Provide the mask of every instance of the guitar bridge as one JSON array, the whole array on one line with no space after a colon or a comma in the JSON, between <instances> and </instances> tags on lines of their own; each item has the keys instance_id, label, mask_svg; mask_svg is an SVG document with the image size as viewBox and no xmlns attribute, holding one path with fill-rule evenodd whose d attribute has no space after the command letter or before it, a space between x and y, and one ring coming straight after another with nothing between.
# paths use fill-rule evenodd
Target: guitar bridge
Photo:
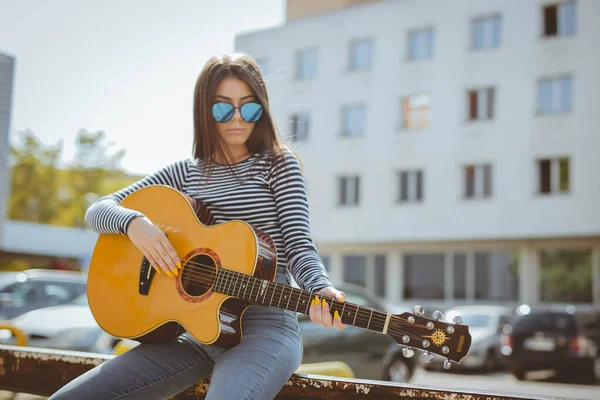
<instances>
[{"instance_id":1,"label":"guitar bridge","mask_svg":"<svg viewBox=\"0 0 600 400\"><path fill-rule=\"evenodd\" d=\"M139 285L138 291L140 295L148 295L151 283L156 272L146 257L144 257L140 268Z\"/></svg>"}]
</instances>

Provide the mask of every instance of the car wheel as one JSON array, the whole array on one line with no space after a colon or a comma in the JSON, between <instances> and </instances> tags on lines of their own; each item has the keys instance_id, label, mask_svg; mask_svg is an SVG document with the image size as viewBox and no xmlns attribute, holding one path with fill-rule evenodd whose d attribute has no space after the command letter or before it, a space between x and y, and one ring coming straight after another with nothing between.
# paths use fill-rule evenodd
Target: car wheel
<instances>
[{"instance_id":1,"label":"car wheel","mask_svg":"<svg viewBox=\"0 0 600 400\"><path fill-rule=\"evenodd\" d=\"M494 372L497 368L499 363L495 353L494 351L490 350L487 354L484 364L484 368L486 372Z\"/></svg>"},{"instance_id":2,"label":"car wheel","mask_svg":"<svg viewBox=\"0 0 600 400\"><path fill-rule=\"evenodd\" d=\"M398 357L393 360L388 366L386 372L386 380L393 382L398 382L400 383L409 381L412 375L411 369L406 362L402 357Z\"/></svg>"}]
</instances>

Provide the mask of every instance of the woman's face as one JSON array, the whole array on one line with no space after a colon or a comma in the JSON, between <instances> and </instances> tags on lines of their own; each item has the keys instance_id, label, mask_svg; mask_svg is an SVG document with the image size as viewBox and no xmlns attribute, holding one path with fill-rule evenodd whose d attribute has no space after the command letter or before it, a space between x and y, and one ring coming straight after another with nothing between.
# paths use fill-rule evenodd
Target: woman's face
<instances>
[{"instance_id":1,"label":"woman's face","mask_svg":"<svg viewBox=\"0 0 600 400\"><path fill-rule=\"evenodd\" d=\"M249 85L244 81L234 77L227 77L220 82L216 89L215 96L213 100L213 104L221 102L229 103L235 107L233 118L226 122L216 124L220 135L230 150L239 150L241 146L245 146L246 142L254 130L256 123L250 123L242 120L239 107L250 102L257 102L257 98L253 93Z\"/></svg>"}]
</instances>

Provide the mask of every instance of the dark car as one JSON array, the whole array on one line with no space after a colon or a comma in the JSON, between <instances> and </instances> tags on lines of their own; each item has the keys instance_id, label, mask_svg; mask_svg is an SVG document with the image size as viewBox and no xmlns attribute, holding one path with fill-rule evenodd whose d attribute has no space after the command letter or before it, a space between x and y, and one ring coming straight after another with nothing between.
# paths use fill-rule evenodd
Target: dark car
<instances>
[{"instance_id":1,"label":"dark car","mask_svg":"<svg viewBox=\"0 0 600 400\"><path fill-rule=\"evenodd\" d=\"M525 306L524 311L520 312L511 320L502 336L503 347L502 351L506 358L509 370L518 380L524 380L528 371L555 370L560 377L579 379L596 383L600 378L600 353L598 346L582 323L582 319L570 308L562 310L543 308L535 309Z\"/></svg>"},{"instance_id":2,"label":"dark car","mask_svg":"<svg viewBox=\"0 0 600 400\"><path fill-rule=\"evenodd\" d=\"M69 303L86 291L86 275L80 272L36 269L31 269L25 271L0 273L0 319L11 319L32 310L57 305Z\"/></svg>"},{"instance_id":3,"label":"dark car","mask_svg":"<svg viewBox=\"0 0 600 400\"><path fill-rule=\"evenodd\" d=\"M387 380L399 382L405 382L409 381L414 371L416 363L416 358L406 358L402 355L401 348L390 336L349 325L339 332L336 328L328 328L312 323L307 315L298 314L303 339L304 351L303 363L315 363L333 361L341 361L347 364L353 371L356 377L362 379ZM346 301L382 311L386 311L384 306L378 298L361 287L349 284L339 284L338 289L346 292Z\"/></svg>"}]
</instances>

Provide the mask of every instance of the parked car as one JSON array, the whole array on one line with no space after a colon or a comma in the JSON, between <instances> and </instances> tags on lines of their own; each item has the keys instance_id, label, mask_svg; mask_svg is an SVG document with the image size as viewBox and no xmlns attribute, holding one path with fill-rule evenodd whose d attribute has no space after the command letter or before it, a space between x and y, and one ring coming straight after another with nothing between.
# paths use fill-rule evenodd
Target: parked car
<instances>
[{"instance_id":1,"label":"parked car","mask_svg":"<svg viewBox=\"0 0 600 400\"><path fill-rule=\"evenodd\" d=\"M75 271L66 271L31 269L20 272L0 272L0 319L8 320L35 309L68 303L86 291L87 278L85 274Z\"/></svg>"},{"instance_id":2,"label":"parked car","mask_svg":"<svg viewBox=\"0 0 600 400\"><path fill-rule=\"evenodd\" d=\"M341 361L347 363L353 371L357 378L407 382L415 370L415 358L408 359L402 356L401 349L391 337L356 327L347 325L342 331L332 328L328 328L312 323L307 315L298 314L304 345L304 354L303 363L312 363L334 361ZM11 321L29 336L29 345L34 346L111 354L114 350L114 346L121 340L104 332L97 324L89 308L86 295L82 295L74 303L32 311ZM360 287L348 284L337 286L346 293L346 301L384 311L377 297Z\"/></svg>"},{"instance_id":3,"label":"parked car","mask_svg":"<svg viewBox=\"0 0 600 400\"><path fill-rule=\"evenodd\" d=\"M462 360L460 364L453 365L452 369L467 369L480 370L488 372L495 371L499 369L505 368L505 360L501 353L501 335L505 326L511 319L515 312L513 307L491 304L479 304L473 305L455 306L445 311L444 320L451 323L456 316L460 316L464 320L462 324L469 327L469 332L472 338L471 348L467 357ZM426 369L433 369L441 365L441 362L435 362L439 356L435 356L429 364L421 363Z\"/></svg>"},{"instance_id":4,"label":"parked car","mask_svg":"<svg viewBox=\"0 0 600 400\"><path fill-rule=\"evenodd\" d=\"M305 314L298 314L304 345L304 352L303 363L311 363L331 361L342 361L349 365L357 378L364 379L385 380L399 382L406 382L410 380L414 371L416 363L416 358L406 358L402 355L401 348L390 336L348 325L341 332L334 328L329 329L315 324ZM346 301L386 312L385 307L379 299L364 288L346 283L335 286L346 293Z\"/></svg>"},{"instance_id":5,"label":"parked car","mask_svg":"<svg viewBox=\"0 0 600 400\"><path fill-rule=\"evenodd\" d=\"M510 371L518 380L525 380L527 372L539 370L556 370L559 376L570 379L581 379L592 382L598 382L600 378L600 357L599 344L593 340L588 329L584 329L580 316L574 312L573 306L562 310L551 309L547 307L537 307L533 309L528 306L521 306L518 313L510 322L505 332L502 336L503 348L503 353L506 357ZM598 320L596 315L596 328L598 328Z\"/></svg>"}]
</instances>

